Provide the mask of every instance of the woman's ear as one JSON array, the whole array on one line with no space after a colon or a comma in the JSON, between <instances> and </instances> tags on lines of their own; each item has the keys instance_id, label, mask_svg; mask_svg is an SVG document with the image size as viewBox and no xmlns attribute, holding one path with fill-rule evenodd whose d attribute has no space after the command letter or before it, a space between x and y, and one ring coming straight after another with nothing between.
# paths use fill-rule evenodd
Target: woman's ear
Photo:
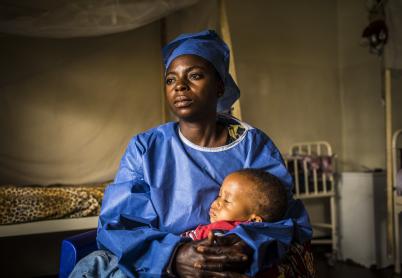
<instances>
[{"instance_id":1,"label":"woman's ear","mask_svg":"<svg viewBox=\"0 0 402 278\"><path fill-rule=\"evenodd\" d=\"M224 89L224 84L221 79L220 81L219 79L217 86L217 92L218 98L223 96L225 88Z\"/></svg>"},{"instance_id":2,"label":"woman's ear","mask_svg":"<svg viewBox=\"0 0 402 278\"><path fill-rule=\"evenodd\" d=\"M249 219L249 221L254 222L263 222L263 220L261 216L254 214L252 214Z\"/></svg>"}]
</instances>

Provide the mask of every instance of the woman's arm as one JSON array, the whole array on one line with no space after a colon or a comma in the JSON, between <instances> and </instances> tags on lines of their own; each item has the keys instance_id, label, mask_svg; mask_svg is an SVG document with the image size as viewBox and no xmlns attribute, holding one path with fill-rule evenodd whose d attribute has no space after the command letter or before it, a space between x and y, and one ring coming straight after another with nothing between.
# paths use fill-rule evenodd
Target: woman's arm
<instances>
[{"instance_id":1,"label":"woman's arm","mask_svg":"<svg viewBox=\"0 0 402 278\"><path fill-rule=\"evenodd\" d=\"M105 194L104 202L99 220L98 234L97 237L98 245L103 249L108 250L118 257L119 261L119 267L123 272L129 276L137 276L142 274L157 275L162 275L176 246L183 239L178 236L157 229L157 225L158 219L149 198L149 192L143 191L147 186L130 182L110 185Z\"/></svg>"},{"instance_id":2,"label":"woman's arm","mask_svg":"<svg viewBox=\"0 0 402 278\"><path fill-rule=\"evenodd\" d=\"M118 257L119 261L119 267L124 273L130 277L142 275L149 275L160 276L164 274L170 257L178 243L182 241L183 239L173 234L165 232L159 230L158 216L151 201L149 185L144 182L142 170L141 146L134 137L129 146L125 154L122 159L121 164L114 183L107 188L103 199L101 213L99 218L99 222L97 240L100 248L108 250Z\"/></svg>"}]
</instances>

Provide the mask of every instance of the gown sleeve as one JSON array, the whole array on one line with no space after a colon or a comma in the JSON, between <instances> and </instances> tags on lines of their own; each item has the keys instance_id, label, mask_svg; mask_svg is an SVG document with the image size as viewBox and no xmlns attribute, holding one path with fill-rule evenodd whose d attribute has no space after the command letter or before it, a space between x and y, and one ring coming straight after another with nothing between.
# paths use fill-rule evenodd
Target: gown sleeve
<instances>
[{"instance_id":1,"label":"gown sleeve","mask_svg":"<svg viewBox=\"0 0 402 278\"><path fill-rule=\"evenodd\" d=\"M158 230L158 217L156 213L150 197L150 190L149 185L144 182L142 167L141 146L135 137L130 143L122 159L119 170L113 183L106 189L99 219L97 239L98 246L111 252L118 257L119 263L119 267L128 277L159 277L163 275L172 253L179 242L183 240L180 236Z\"/></svg>"},{"instance_id":2,"label":"gown sleeve","mask_svg":"<svg viewBox=\"0 0 402 278\"><path fill-rule=\"evenodd\" d=\"M250 246L254 250L252 263L247 274L253 276L274 264L287 253L288 249L294 242L301 243L311 240L312 236L312 230L307 212L303 204L300 200L293 199L292 192L292 179L284 163L279 151L274 145L270 139L267 137L263 148L257 148L257 152L255 156L256 165L249 165L253 168L260 168L278 177L281 181L288 189L288 208L283 220L272 223L267 222L255 223L241 224L226 234L236 234Z\"/></svg>"}]
</instances>

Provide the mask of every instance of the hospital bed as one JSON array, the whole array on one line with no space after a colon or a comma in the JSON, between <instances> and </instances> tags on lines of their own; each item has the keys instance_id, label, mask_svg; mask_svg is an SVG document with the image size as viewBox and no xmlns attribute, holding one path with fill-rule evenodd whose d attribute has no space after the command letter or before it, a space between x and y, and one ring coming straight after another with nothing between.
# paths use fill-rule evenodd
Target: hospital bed
<instances>
[{"instance_id":1,"label":"hospital bed","mask_svg":"<svg viewBox=\"0 0 402 278\"><path fill-rule=\"evenodd\" d=\"M26 276L31 273L35 276L53 274L56 266L54 256L60 254L60 240L68 234L77 233L87 230L93 231L93 237L89 241L85 236L81 241L81 254L86 255L91 250L97 249L95 238L99 212L104 189L108 183L96 183L98 184L74 185L30 186L12 185L0 185L0 239L4 242L26 242L30 239L39 239L38 242L33 241L28 244L18 244L10 251L11 245L3 246L4 251L9 254L11 260L22 259L26 269L5 270L3 277ZM41 244L48 241L53 243L49 246L44 247L43 257L53 261L52 265L42 265L37 267L32 263L25 263L28 260L32 261L27 254L35 254L35 250L42 249ZM74 256L75 252L70 252L69 257ZM81 257L71 259L76 261ZM69 262L68 256L64 261ZM71 243L65 242L64 245ZM36 257L34 260L39 261Z\"/></svg>"},{"instance_id":2,"label":"hospital bed","mask_svg":"<svg viewBox=\"0 0 402 278\"><path fill-rule=\"evenodd\" d=\"M394 198L394 234L395 238L394 245L395 254L394 258L395 272L400 273L401 272L400 257L400 226L399 217L402 210L402 129L395 131L392 140L392 150L393 170L392 168L393 176Z\"/></svg>"},{"instance_id":3,"label":"hospital bed","mask_svg":"<svg viewBox=\"0 0 402 278\"><path fill-rule=\"evenodd\" d=\"M25 235L84 230L96 228L98 216L103 196L103 191L107 183L98 184L74 186L22 186L4 185L0 186L0 237L25 236Z\"/></svg>"},{"instance_id":4,"label":"hospital bed","mask_svg":"<svg viewBox=\"0 0 402 278\"><path fill-rule=\"evenodd\" d=\"M339 250L339 239L337 219L337 195L335 173L335 156L329 143L324 141L317 141L315 142L308 142L296 143L290 146L289 151L284 157L286 165L294 180L294 186L293 188L294 198L301 199L321 199L326 202L329 201L330 209L330 221L327 223L319 223L312 221L313 228L323 230L330 230L331 235L330 239L321 239L313 238L312 244L331 244L332 250L331 256L328 259L328 263L332 265L336 261Z\"/></svg>"}]
</instances>

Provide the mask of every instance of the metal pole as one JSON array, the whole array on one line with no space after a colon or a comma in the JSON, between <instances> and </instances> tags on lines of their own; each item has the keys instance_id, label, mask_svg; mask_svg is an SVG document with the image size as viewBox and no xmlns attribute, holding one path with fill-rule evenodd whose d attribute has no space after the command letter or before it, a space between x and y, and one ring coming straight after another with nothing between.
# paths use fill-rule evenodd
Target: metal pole
<instances>
[{"instance_id":1,"label":"metal pole","mask_svg":"<svg viewBox=\"0 0 402 278\"><path fill-rule=\"evenodd\" d=\"M161 117L162 123L166 123L169 119L169 110L168 106L166 102L165 93L165 85L164 70L165 72L164 66L162 61L161 66ZM160 40L161 48L165 46L167 42L166 29L166 20L167 19L163 18L160 21Z\"/></svg>"},{"instance_id":2,"label":"metal pole","mask_svg":"<svg viewBox=\"0 0 402 278\"><path fill-rule=\"evenodd\" d=\"M238 83L235 65L234 54L232 44L230 31L227 13L226 6L226 1L224 0L219 0L219 12L220 24L221 34L223 39L227 44L230 50L230 60L229 71L233 78L236 83ZM238 100L234 103L233 108L233 114L236 118L241 119L241 112L240 101Z\"/></svg>"},{"instance_id":3,"label":"metal pole","mask_svg":"<svg viewBox=\"0 0 402 278\"><path fill-rule=\"evenodd\" d=\"M387 193L387 240L387 252L389 257L393 257L394 253L394 235L393 231L394 223L393 192L393 184L392 179L393 175L392 166L392 106L391 83L391 69L385 69L384 84L385 82L385 113L386 145L386 153Z\"/></svg>"}]
</instances>

